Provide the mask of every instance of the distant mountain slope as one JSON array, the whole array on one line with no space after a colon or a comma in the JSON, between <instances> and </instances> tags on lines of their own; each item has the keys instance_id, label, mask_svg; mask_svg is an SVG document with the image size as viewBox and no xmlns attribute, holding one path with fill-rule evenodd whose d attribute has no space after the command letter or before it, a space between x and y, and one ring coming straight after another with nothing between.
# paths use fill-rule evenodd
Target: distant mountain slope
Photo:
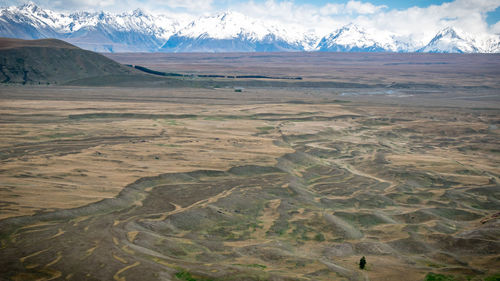
<instances>
[{"instance_id":1,"label":"distant mountain slope","mask_svg":"<svg viewBox=\"0 0 500 281\"><path fill-rule=\"evenodd\" d=\"M411 36L398 34L376 29L370 26L359 26L354 24L332 27L332 31L327 34L314 30L307 30L302 26L281 24L271 19L255 19L241 13L229 11L213 15L205 15L195 19L180 15L155 15L146 13L139 9L129 12L118 14L102 12L81 12L66 14L43 9L32 3L16 7L0 8L0 37L28 39L57 38L88 50L99 52L270 52L297 51L352 52L416 52L461 53L500 53L500 34L468 34L451 26L434 34L435 31L426 31L428 38L434 38L428 42L418 42Z\"/></svg>"},{"instance_id":2,"label":"distant mountain slope","mask_svg":"<svg viewBox=\"0 0 500 281\"><path fill-rule=\"evenodd\" d=\"M156 51L176 31L177 21L164 16L155 16L147 14L140 10L136 10L130 13L116 14L117 15L102 12L98 13L81 12L69 14L63 14L40 8L32 3L16 7L11 7L0 10L0 36L13 38L28 39L55 38L64 40L83 48L94 51L109 52L135 52L140 51L147 52Z\"/></svg>"},{"instance_id":3,"label":"distant mountain slope","mask_svg":"<svg viewBox=\"0 0 500 281\"><path fill-rule=\"evenodd\" d=\"M128 74L134 71L102 55L90 51L84 50L63 41L54 39L28 40L0 38L0 82L5 83L36 84L61 84L70 81L86 78L110 75Z\"/></svg>"},{"instance_id":4,"label":"distant mountain slope","mask_svg":"<svg viewBox=\"0 0 500 281\"><path fill-rule=\"evenodd\" d=\"M279 26L269 25L261 21L250 18L242 14L234 12L227 12L212 16L204 17L192 22L182 29L170 37L168 41L161 47L160 51L175 52L253 52L300 51L304 50L303 40L304 36L298 32L289 32L284 28Z\"/></svg>"},{"instance_id":5,"label":"distant mountain slope","mask_svg":"<svg viewBox=\"0 0 500 281\"><path fill-rule=\"evenodd\" d=\"M485 50L479 46L475 39L452 28L448 27L439 32L426 46L418 50L419 52L440 53L472 53L485 52L488 50Z\"/></svg>"},{"instance_id":6,"label":"distant mountain slope","mask_svg":"<svg viewBox=\"0 0 500 281\"><path fill-rule=\"evenodd\" d=\"M352 24L345 26L326 36L321 39L317 47L317 51L350 52L396 52L408 50L408 45L397 41L393 35L382 33L377 34L369 32L355 25Z\"/></svg>"}]
</instances>

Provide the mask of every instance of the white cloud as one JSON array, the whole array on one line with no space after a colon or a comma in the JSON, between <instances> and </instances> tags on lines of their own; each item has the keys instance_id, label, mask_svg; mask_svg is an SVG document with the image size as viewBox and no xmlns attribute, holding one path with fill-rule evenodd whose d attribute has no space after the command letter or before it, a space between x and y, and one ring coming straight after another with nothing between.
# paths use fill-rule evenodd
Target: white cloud
<instances>
[{"instance_id":1,"label":"white cloud","mask_svg":"<svg viewBox=\"0 0 500 281\"><path fill-rule=\"evenodd\" d=\"M156 7L160 7L173 9L180 8L184 9L193 13L197 13L204 12L212 10L213 0L168 0L164 1L155 0L151 1L146 1L148 5L152 8ZM133 2L143 2L141 1L130 1Z\"/></svg>"},{"instance_id":2,"label":"white cloud","mask_svg":"<svg viewBox=\"0 0 500 281\"><path fill-rule=\"evenodd\" d=\"M272 19L284 24L300 25L308 29L315 29L321 35L332 32L346 24L352 23L360 25L366 28L397 34L407 39L411 39L418 43L426 43L440 30L448 26L452 26L473 34L483 34L500 31L500 25L497 24L491 28L486 24L486 14L500 6L500 0L458 0L437 5L431 5L427 7L413 7L403 10L391 9L383 5L378 6L369 2L351 0L344 4L340 3L329 3L320 7L306 4L297 4L291 0L282 1L268 0L262 4L251 1L233 7L238 11L253 17L257 17L266 20Z\"/></svg>"},{"instance_id":3,"label":"white cloud","mask_svg":"<svg viewBox=\"0 0 500 281\"><path fill-rule=\"evenodd\" d=\"M378 6L376 6L368 2L364 3L359 1L350 0L345 6L345 10L351 13L364 14L373 14L378 12L386 8L388 7L384 5Z\"/></svg>"},{"instance_id":4,"label":"white cloud","mask_svg":"<svg viewBox=\"0 0 500 281\"><path fill-rule=\"evenodd\" d=\"M84 9L93 10L104 10L111 9L115 6L117 6L117 2L113 0L101 0L103 1L97 0L56 0L54 1L41 0L37 1L32 1L42 6L59 10L69 10L67 11L76 10L80 10Z\"/></svg>"},{"instance_id":5,"label":"white cloud","mask_svg":"<svg viewBox=\"0 0 500 281\"><path fill-rule=\"evenodd\" d=\"M153 13L177 13L182 12L197 15L209 12L213 12L213 0L129 0L30 0L33 2L42 7L58 11L64 11L68 12L79 11L95 11L122 12L131 11L138 8L146 10ZM0 0L1 6L18 5L29 1L17 0Z\"/></svg>"},{"instance_id":6,"label":"white cloud","mask_svg":"<svg viewBox=\"0 0 500 281\"><path fill-rule=\"evenodd\" d=\"M223 7L263 20L288 25L297 30L313 30L320 35L332 32L346 24L352 23L360 25L366 28L397 34L420 43L430 40L436 32L448 26L453 26L473 34L500 33L500 22L492 26L487 26L486 19L487 13L494 10L500 6L500 0L457 0L427 7L413 7L403 10L391 9L384 5L375 5L368 0L350 0L345 3L328 3L322 6L297 3L293 0L267 0L263 2L255 0L232 1L228 0L87 0L32 0L44 7L59 10L104 10L114 12L130 11L139 8L156 14L161 13L167 14L175 17L190 18L218 12L217 7ZM16 3L21 0L3 0L3 2Z\"/></svg>"},{"instance_id":7,"label":"white cloud","mask_svg":"<svg viewBox=\"0 0 500 281\"><path fill-rule=\"evenodd\" d=\"M499 20L496 24L492 25L491 30L491 32L496 34L500 34L500 22Z\"/></svg>"},{"instance_id":8,"label":"white cloud","mask_svg":"<svg viewBox=\"0 0 500 281\"><path fill-rule=\"evenodd\" d=\"M453 2L444 3L440 5L433 5L424 8L414 7L404 10L393 10L377 13L370 17L356 19L359 23L372 26L378 29L391 31L405 36L409 36L418 41L424 42L430 40L433 35L438 31L446 27L451 26L456 27L470 33L479 34L489 33L489 29L486 20L486 13L494 10L500 6L500 1L482 0L457 0Z\"/></svg>"},{"instance_id":9,"label":"white cloud","mask_svg":"<svg viewBox=\"0 0 500 281\"><path fill-rule=\"evenodd\" d=\"M351 14L374 14L388 7L384 5L376 6L371 3L351 0L344 4L340 3L328 3L319 9L322 15L330 15Z\"/></svg>"},{"instance_id":10,"label":"white cloud","mask_svg":"<svg viewBox=\"0 0 500 281\"><path fill-rule=\"evenodd\" d=\"M323 15L336 15L341 13L345 8L345 4L331 3L327 3L325 6L321 7L320 12Z\"/></svg>"}]
</instances>

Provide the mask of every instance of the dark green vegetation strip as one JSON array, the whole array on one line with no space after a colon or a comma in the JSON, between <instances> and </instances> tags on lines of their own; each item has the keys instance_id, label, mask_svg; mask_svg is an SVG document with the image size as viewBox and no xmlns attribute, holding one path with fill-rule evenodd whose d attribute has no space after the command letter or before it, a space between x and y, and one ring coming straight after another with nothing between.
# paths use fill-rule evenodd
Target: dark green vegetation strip
<instances>
[{"instance_id":1,"label":"dark green vegetation strip","mask_svg":"<svg viewBox=\"0 0 500 281\"><path fill-rule=\"evenodd\" d=\"M274 76L256 75L248 75L230 76L215 74L204 74L206 75L201 74L197 75L191 74L167 73L166 72L156 71L142 66L136 65L126 65L132 67L136 69L150 74L162 76L179 77L189 77L212 78L219 78L242 79L263 79L286 80L302 80L302 77L278 77Z\"/></svg>"},{"instance_id":2,"label":"dark green vegetation strip","mask_svg":"<svg viewBox=\"0 0 500 281\"><path fill-rule=\"evenodd\" d=\"M177 73L169 73L152 70L142 66L136 65L132 66L130 65L126 65L129 66L133 67L136 69L150 74L162 76L182 77L193 76L191 75L185 75Z\"/></svg>"}]
</instances>

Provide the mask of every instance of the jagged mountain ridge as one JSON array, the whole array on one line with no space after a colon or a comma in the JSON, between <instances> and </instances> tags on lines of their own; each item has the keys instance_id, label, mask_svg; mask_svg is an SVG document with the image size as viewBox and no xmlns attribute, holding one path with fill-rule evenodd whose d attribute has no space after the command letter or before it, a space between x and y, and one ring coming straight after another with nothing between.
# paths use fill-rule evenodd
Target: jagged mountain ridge
<instances>
[{"instance_id":1,"label":"jagged mountain ridge","mask_svg":"<svg viewBox=\"0 0 500 281\"><path fill-rule=\"evenodd\" d=\"M471 35L452 27L439 31L429 43L419 45L392 33L363 28L353 24L346 25L326 35L314 33L298 26L290 27L251 18L240 13L229 11L192 20L183 19L162 15L151 15L139 9L129 13L113 14L102 12L82 12L63 14L40 8L31 2L18 7L11 7L0 9L0 37L28 39L58 38L88 50L103 52L236 52L313 51L336 52L435 52L458 53L500 53L500 36L496 35Z\"/></svg>"},{"instance_id":2,"label":"jagged mountain ridge","mask_svg":"<svg viewBox=\"0 0 500 281\"><path fill-rule=\"evenodd\" d=\"M23 39L32 39L55 38L63 40L88 50L106 52L140 51L147 52L156 51L176 30L180 23L175 20L164 16L153 16L138 10L128 13L118 14L81 12L69 14L63 14L40 8L32 3L16 7L11 7L0 10L0 36Z\"/></svg>"},{"instance_id":3,"label":"jagged mountain ridge","mask_svg":"<svg viewBox=\"0 0 500 281\"><path fill-rule=\"evenodd\" d=\"M379 32L370 32L353 24L349 24L322 38L318 44L317 49L318 51L349 52L395 52L412 51L408 43L403 42L397 39L397 35Z\"/></svg>"},{"instance_id":4,"label":"jagged mountain ridge","mask_svg":"<svg viewBox=\"0 0 500 281\"><path fill-rule=\"evenodd\" d=\"M214 16L204 17L192 22L170 37L159 51L215 52L220 51L231 51L235 52L242 51L248 52L257 51L301 51L306 49L305 36L299 32L290 32L286 29L282 27L274 25L268 25L261 21L250 18L242 14L228 11Z\"/></svg>"},{"instance_id":5,"label":"jagged mountain ridge","mask_svg":"<svg viewBox=\"0 0 500 281\"><path fill-rule=\"evenodd\" d=\"M449 27L442 30L424 47L418 50L419 52L442 53L469 53L492 52L498 52L498 50L495 51L495 43L498 44L499 40L495 42L494 38L488 38L491 40L484 42L482 42L475 38L465 33L450 27Z\"/></svg>"}]
</instances>

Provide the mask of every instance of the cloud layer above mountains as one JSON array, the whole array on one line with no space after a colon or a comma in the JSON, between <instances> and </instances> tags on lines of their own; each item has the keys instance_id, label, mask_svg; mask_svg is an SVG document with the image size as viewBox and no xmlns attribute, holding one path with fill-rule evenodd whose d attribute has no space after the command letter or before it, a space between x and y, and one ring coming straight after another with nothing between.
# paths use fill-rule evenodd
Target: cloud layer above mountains
<instances>
[{"instance_id":1,"label":"cloud layer above mountains","mask_svg":"<svg viewBox=\"0 0 500 281\"><path fill-rule=\"evenodd\" d=\"M364 28L395 33L417 42L424 42L430 40L435 33L448 26L453 26L472 34L500 34L500 21L489 26L486 20L488 13L500 7L500 0L458 0L421 7L416 6L404 9L396 9L388 5L377 5L368 1L348 0L343 2L339 1L323 2L319 4L305 4L290 0L267 0L263 1L253 0L246 1L226 0L219 1L213 0L85 0L36 0L32 1L42 7L58 11L71 12L81 10L107 11L118 13L140 8L149 12L158 14L162 13L186 21L194 20L198 16L211 14L226 10L233 10L255 18L278 23L317 33L325 33L350 23L353 23ZM0 0L1 6L18 5L24 2L19 0Z\"/></svg>"}]
</instances>

